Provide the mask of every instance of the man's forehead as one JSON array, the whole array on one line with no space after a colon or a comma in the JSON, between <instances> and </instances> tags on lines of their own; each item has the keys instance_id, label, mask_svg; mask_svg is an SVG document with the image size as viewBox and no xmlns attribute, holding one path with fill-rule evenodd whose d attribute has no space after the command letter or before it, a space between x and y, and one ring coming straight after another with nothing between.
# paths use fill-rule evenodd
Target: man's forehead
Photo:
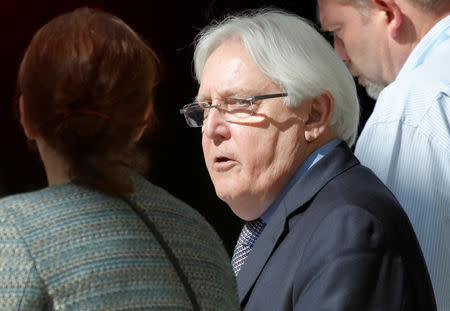
<instances>
[{"instance_id":1,"label":"man's forehead","mask_svg":"<svg viewBox=\"0 0 450 311\"><path fill-rule=\"evenodd\" d=\"M332 19L334 11L333 8L333 2L336 0L318 0L317 15L317 17L323 30L327 30L330 26L330 19Z\"/></svg>"},{"instance_id":2,"label":"man's forehead","mask_svg":"<svg viewBox=\"0 0 450 311\"><path fill-rule=\"evenodd\" d=\"M227 40L212 52L205 63L200 85L196 99L201 100L218 99L228 97L245 98L259 94L272 85L273 81L262 72L240 40Z\"/></svg>"}]
</instances>

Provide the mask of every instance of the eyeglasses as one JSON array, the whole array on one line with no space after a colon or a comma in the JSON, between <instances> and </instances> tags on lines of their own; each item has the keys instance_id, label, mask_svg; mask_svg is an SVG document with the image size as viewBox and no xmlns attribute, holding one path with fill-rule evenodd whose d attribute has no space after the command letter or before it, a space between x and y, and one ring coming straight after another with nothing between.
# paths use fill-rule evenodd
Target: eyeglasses
<instances>
[{"instance_id":1,"label":"eyeglasses","mask_svg":"<svg viewBox=\"0 0 450 311\"><path fill-rule=\"evenodd\" d=\"M241 122L248 119L255 114L253 105L255 101L266 99L284 97L289 95L286 93L280 93L276 94L271 94L254 96L244 99L230 98L226 98L216 101L219 103L215 104L211 102L195 102L184 106L180 111L181 114L184 114L186 121L190 127L202 127L205 119L207 119L211 108L217 108L222 118L226 121L237 122Z\"/></svg>"}]
</instances>

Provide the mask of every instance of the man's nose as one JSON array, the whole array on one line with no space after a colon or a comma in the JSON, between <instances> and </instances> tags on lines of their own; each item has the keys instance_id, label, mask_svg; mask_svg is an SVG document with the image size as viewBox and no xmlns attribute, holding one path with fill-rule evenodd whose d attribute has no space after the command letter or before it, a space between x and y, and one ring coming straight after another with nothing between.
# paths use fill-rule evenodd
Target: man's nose
<instances>
[{"instance_id":1,"label":"man's nose","mask_svg":"<svg viewBox=\"0 0 450 311\"><path fill-rule=\"evenodd\" d=\"M350 61L350 58L348 54L343 40L337 36L335 34L333 37L334 45L334 49L335 51L341 59L345 62Z\"/></svg>"},{"instance_id":2,"label":"man's nose","mask_svg":"<svg viewBox=\"0 0 450 311\"><path fill-rule=\"evenodd\" d=\"M204 135L211 139L216 139L220 137L225 138L225 139L229 138L230 134L229 124L224 120L217 108L208 108L210 109L207 117L204 121L202 131Z\"/></svg>"}]
</instances>

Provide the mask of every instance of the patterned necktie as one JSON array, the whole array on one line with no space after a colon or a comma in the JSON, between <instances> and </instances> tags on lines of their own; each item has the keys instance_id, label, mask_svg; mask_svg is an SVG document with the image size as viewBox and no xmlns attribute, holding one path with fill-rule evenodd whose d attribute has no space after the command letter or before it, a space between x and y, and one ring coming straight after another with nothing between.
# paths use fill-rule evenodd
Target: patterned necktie
<instances>
[{"instance_id":1,"label":"patterned necktie","mask_svg":"<svg viewBox=\"0 0 450 311\"><path fill-rule=\"evenodd\" d=\"M266 225L259 217L258 219L248 222L244 226L241 232L236 245L232 259L232 265L235 275L237 276L249 253L254 244Z\"/></svg>"}]
</instances>

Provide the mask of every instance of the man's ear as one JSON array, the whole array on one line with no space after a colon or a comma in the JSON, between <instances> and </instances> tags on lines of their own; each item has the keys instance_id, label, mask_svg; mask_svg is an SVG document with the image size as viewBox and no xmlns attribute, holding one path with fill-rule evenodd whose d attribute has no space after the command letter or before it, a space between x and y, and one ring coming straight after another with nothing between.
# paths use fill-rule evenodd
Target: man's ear
<instances>
[{"instance_id":1,"label":"man's ear","mask_svg":"<svg viewBox=\"0 0 450 311\"><path fill-rule=\"evenodd\" d=\"M24 99L22 95L19 98L19 104L20 122L24 131L25 134L28 139L35 139L38 135L37 131L33 125L30 121L30 120Z\"/></svg>"},{"instance_id":2,"label":"man's ear","mask_svg":"<svg viewBox=\"0 0 450 311\"><path fill-rule=\"evenodd\" d=\"M385 14L385 18L388 29L389 34L392 38L396 38L399 34L399 30L401 25L403 21L403 15L401 10L397 3L393 0L372 0L373 6L380 11Z\"/></svg>"},{"instance_id":3,"label":"man's ear","mask_svg":"<svg viewBox=\"0 0 450 311\"><path fill-rule=\"evenodd\" d=\"M329 122L333 114L334 110L334 101L333 97L329 91L325 90L319 95L315 97L309 99L304 103L308 105L308 112L307 119L305 122L305 137L306 141L311 142L315 140L323 134L327 130Z\"/></svg>"}]
</instances>

